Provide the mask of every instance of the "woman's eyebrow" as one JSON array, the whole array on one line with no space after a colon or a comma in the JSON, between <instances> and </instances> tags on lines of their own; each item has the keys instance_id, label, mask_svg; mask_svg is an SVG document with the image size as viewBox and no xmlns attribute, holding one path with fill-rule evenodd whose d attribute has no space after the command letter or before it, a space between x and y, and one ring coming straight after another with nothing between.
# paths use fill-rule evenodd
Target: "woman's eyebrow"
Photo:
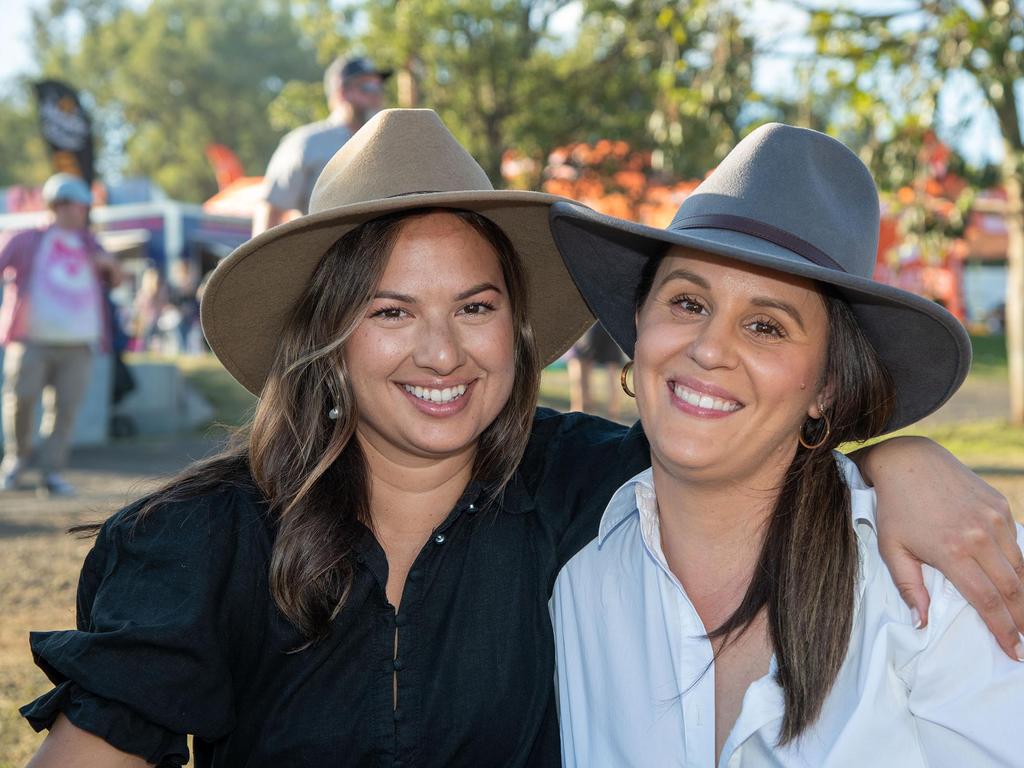
<instances>
[{"instance_id":1,"label":"woman's eyebrow","mask_svg":"<svg viewBox=\"0 0 1024 768\"><path fill-rule=\"evenodd\" d=\"M673 279L683 279L705 289L710 289L710 284L705 278L695 273L682 269L675 269L666 275L660 283L661 287Z\"/></svg>"},{"instance_id":2,"label":"woman's eyebrow","mask_svg":"<svg viewBox=\"0 0 1024 768\"><path fill-rule=\"evenodd\" d=\"M409 303L415 303L415 298L409 295L399 293L385 290L382 290L375 293L374 299L387 299Z\"/></svg>"},{"instance_id":3,"label":"woman's eyebrow","mask_svg":"<svg viewBox=\"0 0 1024 768\"><path fill-rule=\"evenodd\" d=\"M786 302L770 297L756 297L750 301L756 306L774 308L778 309L790 315L798 324L802 330L806 330L800 313L795 306Z\"/></svg>"},{"instance_id":4,"label":"woman's eyebrow","mask_svg":"<svg viewBox=\"0 0 1024 768\"><path fill-rule=\"evenodd\" d=\"M484 291L492 290L500 294L501 293L500 289L491 283L486 282L475 285L471 288L456 295L454 300L459 301L464 300Z\"/></svg>"},{"instance_id":5,"label":"woman's eyebrow","mask_svg":"<svg viewBox=\"0 0 1024 768\"><path fill-rule=\"evenodd\" d=\"M500 294L501 290L493 284L488 282L484 282L476 285L466 290L461 292L454 297L454 301L459 301L464 300L484 291L492 290ZM416 298L410 295L387 290L380 290L375 293L374 299L387 299L412 304L416 303Z\"/></svg>"}]
</instances>

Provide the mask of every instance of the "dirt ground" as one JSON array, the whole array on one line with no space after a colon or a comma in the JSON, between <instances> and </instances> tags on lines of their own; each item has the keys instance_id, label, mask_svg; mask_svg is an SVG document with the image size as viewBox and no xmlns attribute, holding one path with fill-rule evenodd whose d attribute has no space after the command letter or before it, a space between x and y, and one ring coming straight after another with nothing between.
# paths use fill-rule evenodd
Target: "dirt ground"
<instances>
[{"instance_id":1,"label":"dirt ground","mask_svg":"<svg viewBox=\"0 0 1024 768\"><path fill-rule=\"evenodd\" d=\"M79 567L90 545L64 533L70 525L101 520L154 485L158 476L175 472L189 462L208 453L216 445L214 435L121 442L74 452L67 478L80 492L72 499L40 499L32 489L0 495L0 702L0 768L24 765L40 740L21 719L16 708L48 689L48 681L32 663L27 643L28 630L68 628L75 626L75 592ZM1006 412L1005 385L978 383L967 388L931 419L942 422L999 417ZM986 479L1009 497L1020 518L1024 508L1024 467L985 474Z\"/></svg>"}]
</instances>

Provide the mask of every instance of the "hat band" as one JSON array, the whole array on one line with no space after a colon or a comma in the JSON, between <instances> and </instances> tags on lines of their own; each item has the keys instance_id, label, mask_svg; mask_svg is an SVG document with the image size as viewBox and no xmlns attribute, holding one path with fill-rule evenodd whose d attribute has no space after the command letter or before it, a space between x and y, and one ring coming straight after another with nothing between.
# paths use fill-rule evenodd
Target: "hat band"
<instances>
[{"instance_id":1,"label":"hat band","mask_svg":"<svg viewBox=\"0 0 1024 768\"><path fill-rule=\"evenodd\" d=\"M728 214L705 214L685 217L671 224L670 230L678 230L702 228L711 228L727 230L749 235L768 241L787 249L822 267L847 272L845 268L826 253L810 243L789 232L757 220Z\"/></svg>"}]
</instances>

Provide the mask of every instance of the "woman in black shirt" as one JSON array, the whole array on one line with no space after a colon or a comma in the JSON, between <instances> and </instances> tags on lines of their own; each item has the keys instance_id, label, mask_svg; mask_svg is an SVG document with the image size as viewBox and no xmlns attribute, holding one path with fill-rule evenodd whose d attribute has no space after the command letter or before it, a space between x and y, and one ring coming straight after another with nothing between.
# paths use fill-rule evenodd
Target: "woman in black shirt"
<instances>
[{"instance_id":1,"label":"woman in black shirt","mask_svg":"<svg viewBox=\"0 0 1024 768\"><path fill-rule=\"evenodd\" d=\"M370 121L333 159L318 182L309 216L266 233L240 248L219 267L204 297L203 318L208 339L228 370L260 398L252 426L233 448L189 469L164 489L115 515L103 526L81 573L77 631L32 633L35 658L57 687L22 710L35 728L53 728L34 765L182 764L188 759L186 734L193 734L196 766L538 766L559 764L548 597L559 568L591 538L610 493L649 461L644 433L578 414L535 411L540 366L562 354L591 320L554 250L546 220L551 195L492 191L486 177L430 111L391 110Z\"/></svg>"}]
</instances>

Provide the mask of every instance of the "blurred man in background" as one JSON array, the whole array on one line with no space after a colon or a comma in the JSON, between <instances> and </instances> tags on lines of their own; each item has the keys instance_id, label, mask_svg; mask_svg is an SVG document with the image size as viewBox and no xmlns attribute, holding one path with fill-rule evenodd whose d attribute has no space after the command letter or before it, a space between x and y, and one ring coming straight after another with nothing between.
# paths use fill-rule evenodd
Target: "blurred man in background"
<instances>
[{"instance_id":1,"label":"blurred man in background","mask_svg":"<svg viewBox=\"0 0 1024 768\"><path fill-rule=\"evenodd\" d=\"M82 178L60 172L47 180L41 193L53 216L52 223L44 228L7 234L0 241L0 272L6 282L3 302L0 306L0 343L5 347L2 390L3 408L4 461L0 465L0 489L19 489L23 473L32 458L36 408L45 387L53 387L53 398L48 403L43 426L48 435L37 457L42 476L42 488L53 495L71 495L75 491L59 474L66 462L71 434L92 366L92 349L107 343L105 290L121 281L121 274L116 261L104 252L88 228L92 194Z\"/></svg>"},{"instance_id":2,"label":"blurred man in background","mask_svg":"<svg viewBox=\"0 0 1024 768\"><path fill-rule=\"evenodd\" d=\"M393 72L378 68L365 57L338 58L327 69L324 76L324 88L331 114L326 120L301 126L287 134L280 142L269 163L262 191L263 200L254 213L252 235L256 235L295 216L307 213L311 193L317 179L329 160L366 121L383 107L383 83Z\"/></svg>"}]
</instances>

